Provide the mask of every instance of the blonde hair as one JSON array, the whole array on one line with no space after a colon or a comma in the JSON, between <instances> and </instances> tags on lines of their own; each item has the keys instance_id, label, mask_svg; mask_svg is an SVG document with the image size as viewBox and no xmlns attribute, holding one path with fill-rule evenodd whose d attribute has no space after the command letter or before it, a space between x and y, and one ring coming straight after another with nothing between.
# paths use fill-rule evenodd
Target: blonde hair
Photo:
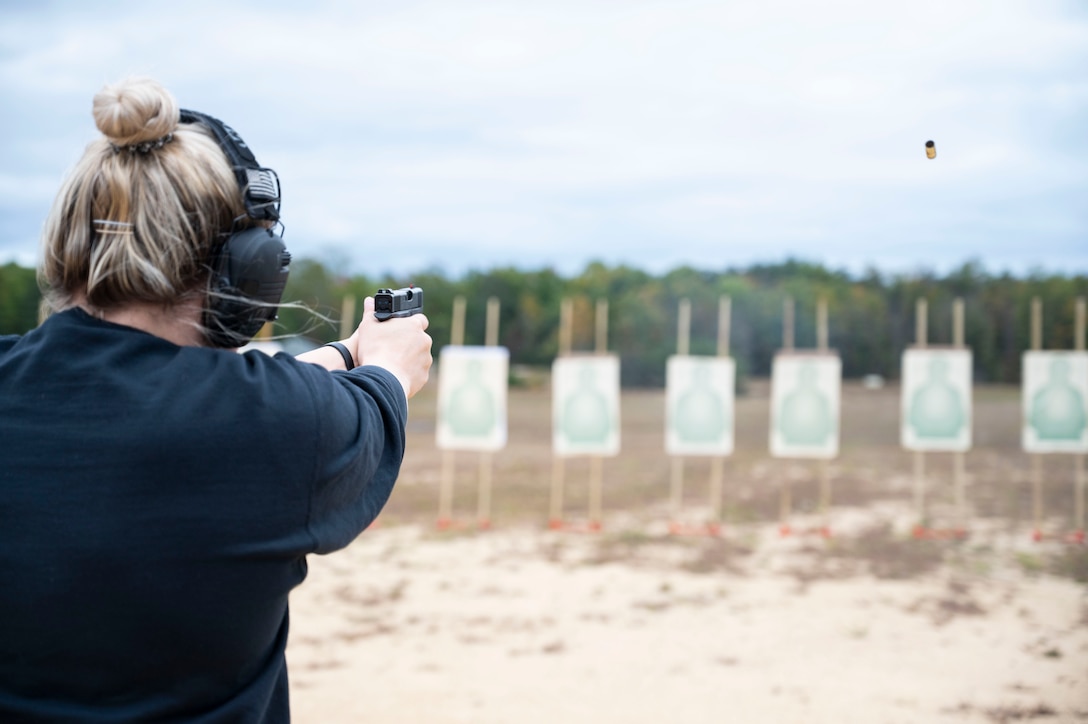
<instances>
[{"instance_id":1,"label":"blonde hair","mask_svg":"<svg viewBox=\"0 0 1088 724\"><path fill-rule=\"evenodd\" d=\"M108 309L134 302L158 304L168 307L207 291L209 259L221 234L230 233L235 220L246 215L241 190L224 153L202 124L179 124L180 110L174 97L155 80L133 77L103 88L93 99L93 117L103 137L91 142L63 183L44 226L39 281L43 290L43 314L69 308L82 296L94 308Z\"/></svg>"}]
</instances>

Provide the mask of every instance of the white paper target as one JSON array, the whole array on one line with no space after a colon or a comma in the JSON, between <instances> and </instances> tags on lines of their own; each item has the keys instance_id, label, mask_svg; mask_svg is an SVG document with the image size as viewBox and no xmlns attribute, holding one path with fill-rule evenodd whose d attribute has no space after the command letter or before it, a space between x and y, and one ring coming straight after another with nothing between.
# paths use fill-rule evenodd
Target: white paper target
<instances>
[{"instance_id":1,"label":"white paper target","mask_svg":"<svg viewBox=\"0 0 1088 724\"><path fill-rule=\"evenodd\" d=\"M1023 411L1022 442L1024 451L1035 453L1088 453L1088 353L1069 351L1029 351L1024 353L1022 360L1022 395Z\"/></svg>"},{"instance_id":2,"label":"white paper target","mask_svg":"<svg viewBox=\"0 0 1088 724\"><path fill-rule=\"evenodd\" d=\"M451 346L443 347L439 356L436 443L439 449L493 451L503 448L507 440L507 403L509 352L505 347Z\"/></svg>"},{"instance_id":3,"label":"white paper target","mask_svg":"<svg viewBox=\"0 0 1088 724\"><path fill-rule=\"evenodd\" d=\"M839 451L841 395L841 359L834 353L791 353L778 353L773 360L772 373L770 451L773 457L828 459L836 457Z\"/></svg>"},{"instance_id":4,"label":"white paper target","mask_svg":"<svg viewBox=\"0 0 1088 724\"><path fill-rule=\"evenodd\" d=\"M734 403L735 361L728 357L682 356L673 355L666 362L666 452L671 455L698 456L726 456L732 454L734 447Z\"/></svg>"},{"instance_id":5,"label":"white paper target","mask_svg":"<svg viewBox=\"0 0 1088 724\"><path fill-rule=\"evenodd\" d=\"M560 456L613 456L619 454L620 446L619 357L612 355L559 357L554 361L552 373L553 397L553 451Z\"/></svg>"},{"instance_id":6,"label":"white paper target","mask_svg":"<svg viewBox=\"0 0 1088 724\"><path fill-rule=\"evenodd\" d=\"M909 349L904 352L902 360L901 443L905 449L919 451L968 451L972 444L972 356L970 350L958 349Z\"/></svg>"}]
</instances>

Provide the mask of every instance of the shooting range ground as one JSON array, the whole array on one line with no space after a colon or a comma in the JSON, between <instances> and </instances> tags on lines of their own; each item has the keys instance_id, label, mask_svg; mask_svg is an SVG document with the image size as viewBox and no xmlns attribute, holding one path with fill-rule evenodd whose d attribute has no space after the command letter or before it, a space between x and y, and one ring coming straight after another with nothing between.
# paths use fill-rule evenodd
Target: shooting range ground
<instances>
[{"instance_id":1,"label":"shooting range ground","mask_svg":"<svg viewBox=\"0 0 1088 724\"><path fill-rule=\"evenodd\" d=\"M622 451L604 462L603 527L595 533L547 528L553 463L550 384L543 377L536 386L510 389L508 445L493 456L492 527L441 531L433 525L443 458L435 444L433 387L413 399L406 467L379 524L334 556L311 556L309 578L293 595L289 659L293 714L298 721L458 724L657 723L746 722L982 724L1007 721L1088 722L1088 551L1053 539L1033 541L1032 462L1020 445L1020 389L974 385L974 444L967 458L966 498L972 517L971 534L962 540L914 538L913 454L900 446L900 392L896 384L870 390L853 381L842 384L842 450L829 464L835 481L831 538L778 535L780 478L791 478L795 519L817 518L820 488L812 462L774 459L767 452L770 381L754 380L736 403L736 450L724 463L722 535L713 537L670 535L670 457L663 451L664 390L623 390ZM1068 458L1037 455L1048 474L1043 509L1067 528L1073 507ZM953 460L946 454L927 460L929 510L953 509ZM591 459L567 459L567 505L574 511L585 510ZM693 511L705 504L711 459L691 457L684 494ZM476 507L476 464L468 458L459 468L453 508L470 518Z\"/></svg>"},{"instance_id":2,"label":"shooting range ground","mask_svg":"<svg viewBox=\"0 0 1088 724\"><path fill-rule=\"evenodd\" d=\"M828 463L835 485L833 513L893 502L913 506L914 455L900 446L900 388L894 383L873 390L848 379L842 385L841 446L838 457ZM966 460L966 495L971 521L1011 529L1023 527L1028 536L1033 525L1032 458L1021 449L1021 394L1019 386L974 385L973 447ZM775 523L779 515L779 482L790 479L795 514L815 513L820 501L816 469L802 461L772 458L767 449L770 406L770 380L751 379L746 393L736 396L735 449L725 463L723 486L723 523L728 535L741 535L746 526ZM621 452L604 462L603 517L642 532L669 518L670 457L663 451L665 390L622 390ZM493 524L547 524L552 468L552 396L544 371L533 386L509 389L509 435L506 447L494 455ZM442 461L434 442L435 386L429 386L412 401L407 456L401 477L382 517L384 524L423 523L433 520ZM1044 472L1054 483L1043 485L1043 510L1062 519L1059 527L1070 528L1074 507L1071 462L1055 455L1042 460ZM928 495L935 514L953 503L953 461L945 455L926 462L930 485ZM566 506L581 511L586 503L589 460L568 459ZM706 505L706 490L696 482L709 478L710 459L689 458L684 504ZM475 467L467 464L459 469L453 507L462 510L475 510Z\"/></svg>"}]
</instances>

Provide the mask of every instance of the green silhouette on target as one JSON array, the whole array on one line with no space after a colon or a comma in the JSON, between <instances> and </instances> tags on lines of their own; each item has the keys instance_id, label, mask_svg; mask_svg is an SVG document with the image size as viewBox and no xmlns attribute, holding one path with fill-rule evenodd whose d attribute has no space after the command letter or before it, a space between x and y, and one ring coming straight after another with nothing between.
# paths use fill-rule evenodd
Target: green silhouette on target
<instances>
[{"instance_id":1,"label":"green silhouette on target","mask_svg":"<svg viewBox=\"0 0 1088 724\"><path fill-rule=\"evenodd\" d=\"M483 382L483 366L479 359L470 359L466 365L466 380L453 391L448 399L446 418L452 432L459 437L486 437L492 433L496 423L496 414L493 396Z\"/></svg>"},{"instance_id":2,"label":"green silhouette on target","mask_svg":"<svg viewBox=\"0 0 1088 724\"><path fill-rule=\"evenodd\" d=\"M1070 368L1068 361L1060 358L1056 358L1052 360L1046 385L1033 396L1029 421L1040 440L1064 441L1080 439L1084 434L1086 422L1083 397L1080 391L1073 387L1069 382Z\"/></svg>"},{"instance_id":3,"label":"green silhouette on target","mask_svg":"<svg viewBox=\"0 0 1088 724\"><path fill-rule=\"evenodd\" d=\"M711 365L705 362L694 364L691 384L685 392L681 395L674 408L675 418L674 430L680 440L687 443L716 443L728 429L728 421L723 408L723 399L713 387L711 379Z\"/></svg>"},{"instance_id":4,"label":"green silhouette on target","mask_svg":"<svg viewBox=\"0 0 1088 724\"><path fill-rule=\"evenodd\" d=\"M931 358L929 366L929 373L926 384L914 393L909 413L909 421L917 437L928 439L955 439L960 433L965 423L964 407L959 393L948 380L948 360L942 357L936 356Z\"/></svg>"},{"instance_id":5,"label":"green silhouette on target","mask_svg":"<svg viewBox=\"0 0 1088 724\"><path fill-rule=\"evenodd\" d=\"M817 388L817 370L813 364L804 364L798 370L797 385L783 400L777 425L779 434L786 445L797 446L817 446L826 444L833 431L833 423L830 404L825 395Z\"/></svg>"},{"instance_id":6,"label":"green silhouette on target","mask_svg":"<svg viewBox=\"0 0 1088 724\"><path fill-rule=\"evenodd\" d=\"M578 386L566 399L563 407L562 430L565 437L572 443L581 444L603 443L607 440L612 428L607 401L605 397L595 385L593 365L583 363L578 370Z\"/></svg>"}]
</instances>

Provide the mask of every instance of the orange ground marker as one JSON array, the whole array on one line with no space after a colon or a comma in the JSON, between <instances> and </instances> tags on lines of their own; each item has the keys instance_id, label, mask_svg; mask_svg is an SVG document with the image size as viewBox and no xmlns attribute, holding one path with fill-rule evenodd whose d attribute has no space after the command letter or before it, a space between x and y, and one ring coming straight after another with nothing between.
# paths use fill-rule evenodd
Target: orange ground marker
<instances>
[{"instance_id":1,"label":"orange ground marker","mask_svg":"<svg viewBox=\"0 0 1088 724\"><path fill-rule=\"evenodd\" d=\"M564 521L560 519L549 519L548 526L549 530L590 533L600 533L603 527L600 521L590 521L586 523L573 523Z\"/></svg>"},{"instance_id":2,"label":"orange ground marker","mask_svg":"<svg viewBox=\"0 0 1088 724\"><path fill-rule=\"evenodd\" d=\"M1034 530L1032 534L1032 540L1039 543L1045 539L1056 540L1073 545L1085 544L1086 540L1086 534L1084 530L1077 530L1065 533L1050 534L1046 534L1039 530Z\"/></svg>"},{"instance_id":3,"label":"orange ground marker","mask_svg":"<svg viewBox=\"0 0 1088 724\"><path fill-rule=\"evenodd\" d=\"M674 521L670 521L669 526L669 535L695 536L719 537L722 532L722 525L716 522L709 522L702 524L685 524Z\"/></svg>"},{"instance_id":4,"label":"orange ground marker","mask_svg":"<svg viewBox=\"0 0 1088 724\"><path fill-rule=\"evenodd\" d=\"M916 539L941 540L961 540L967 538L968 532L964 529L960 528L938 529L928 528L917 524L912 531L912 537Z\"/></svg>"}]
</instances>

